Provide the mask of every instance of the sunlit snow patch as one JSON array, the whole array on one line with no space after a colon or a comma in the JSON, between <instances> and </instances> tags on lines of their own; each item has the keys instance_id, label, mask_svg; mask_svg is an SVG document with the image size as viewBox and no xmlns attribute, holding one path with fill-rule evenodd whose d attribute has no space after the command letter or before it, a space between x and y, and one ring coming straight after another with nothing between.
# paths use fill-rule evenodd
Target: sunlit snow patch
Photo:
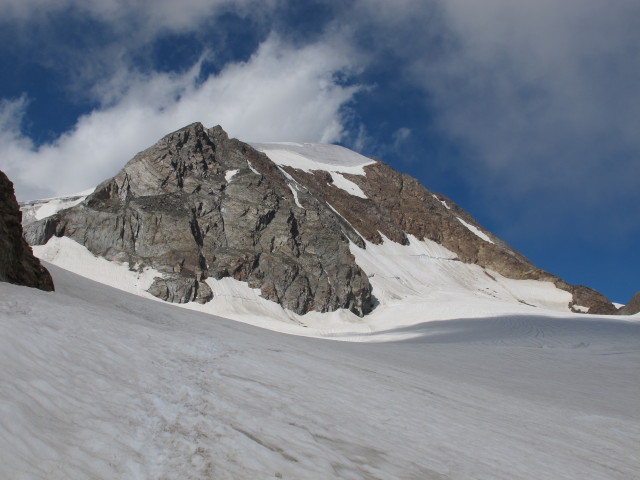
<instances>
[{"instance_id":1,"label":"sunlit snow patch","mask_svg":"<svg viewBox=\"0 0 640 480\"><path fill-rule=\"evenodd\" d=\"M456 217L465 227L477 236L482 239L490 243L494 244L494 242L483 232L479 229L473 225L468 223L459 217Z\"/></svg>"},{"instance_id":2,"label":"sunlit snow patch","mask_svg":"<svg viewBox=\"0 0 640 480\"><path fill-rule=\"evenodd\" d=\"M279 169L287 179L288 181L287 185L292 193L294 200L296 204L299 208L304 208L302 204L300 203L298 195L298 184L292 176L282 168L283 167L278 166Z\"/></svg>"},{"instance_id":3,"label":"sunlit snow patch","mask_svg":"<svg viewBox=\"0 0 640 480\"><path fill-rule=\"evenodd\" d=\"M488 271L477 265L464 263L458 260L455 254L437 243L429 240L419 240L409 234L409 245L402 245L385 238L382 244L378 245L367 242L364 250L352 244L351 250L358 264L368 276L373 288L373 293L379 304L367 318L373 331L388 330L401 325L410 325L428 321L435 321L464 318L475 318L515 313L530 314L537 308L557 312L569 312L568 305L572 298L571 294L555 287L553 283L531 280L515 280L506 278L496 272Z\"/></svg>"},{"instance_id":4,"label":"sunlit snow patch","mask_svg":"<svg viewBox=\"0 0 640 480\"><path fill-rule=\"evenodd\" d=\"M331 172L332 179L335 186L345 191L354 196L362 198L368 198L358 185L344 177L341 173L335 172Z\"/></svg>"},{"instance_id":5,"label":"sunlit snow patch","mask_svg":"<svg viewBox=\"0 0 640 480\"><path fill-rule=\"evenodd\" d=\"M308 143L255 143L251 146L263 152L274 162L282 166L289 166L306 171L320 170L361 175L365 175L364 166L375 163L375 161L346 148L336 145Z\"/></svg>"},{"instance_id":6,"label":"sunlit snow patch","mask_svg":"<svg viewBox=\"0 0 640 480\"><path fill-rule=\"evenodd\" d=\"M260 175L260 172L255 169L251 163L247 160L247 164L250 170L254 173L258 175Z\"/></svg>"},{"instance_id":7,"label":"sunlit snow patch","mask_svg":"<svg viewBox=\"0 0 640 480\"><path fill-rule=\"evenodd\" d=\"M435 199L443 205L446 209L450 210L450 208L447 203L446 201L442 200L439 199L436 195L432 195L434 199Z\"/></svg>"},{"instance_id":8,"label":"sunlit snow patch","mask_svg":"<svg viewBox=\"0 0 640 480\"><path fill-rule=\"evenodd\" d=\"M239 172L239 169L235 169L233 170L229 170L225 172L225 179L228 184L234 176Z\"/></svg>"},{"instance_id":9,"label":"sunlit snow patch","mask_svg":"<svg viewBox=\"0 0 640 480\"><path fill-rule=\"evenodd\" d=\"M280 166L289 166L306 172L319 171L325 171L331 174L334 185L352 195L363 198L367 198L358 185L344 177L344 174L365 175L364 166L375 163L373 160L343 147L334 145L307 143L254 143L253 147L263 152L274 162Z\"/></svg>"},{"instance_id":10,"label":"sunlit snow patch","mask_svg":"<svg viewBox=\"0 0 640 480\"><path fill-rule=\"evenodd\" d=\"M20 207L23 214L23 223L25 224L48 217L55 214L59 211L65 209L70 208L79 204L90 194L96 189L94 187L75 194L38 200L23 202L20 203Z\"/></svg>"},{"instance_id":11,"label":"sunlit snow patch","mask_svg":"<svg viewBox=\"0 0 640 480\"><path fill-rule=\"evenodd\" d=\"M158 271L148 268L142 269L141 271L131 270L127 264L109 261L103 258L94 255L82 245L66 237L57 237L53 236L46 244L32 247L34 254L39 258L67 270L100 283L122 290L149 298L155 298L146 291L152 284L154 278L162 275Z\"/></svg>"}]
</instances>

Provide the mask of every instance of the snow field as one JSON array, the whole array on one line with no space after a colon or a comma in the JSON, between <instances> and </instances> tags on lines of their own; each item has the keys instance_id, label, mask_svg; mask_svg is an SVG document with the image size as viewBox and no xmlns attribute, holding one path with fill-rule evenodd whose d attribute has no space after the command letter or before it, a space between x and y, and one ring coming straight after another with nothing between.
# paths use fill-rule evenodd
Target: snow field
<instances>
[{"instance_id":1,"label":"snow field","mask_svg":"<svg viewBox=\"0 0 640 480\"><path fill-rule=\"evenodd\" d=\"M327 479L415 478L436 479L559 479L628 480L640 472L640 314L632 317L596 317L568 313L569 294L546 282L508 280L494 272L460 262L454 254L436 243L411 237L407 247L389 241L363 249L351 244L353 256L370 279L378 305L364 320L346 311L299 316L261 298L259 291L233 279L207 280L215 295L209 304L172 305L159 301L146 292L158 272L99 259L71 239L55 237L33 251L47 262L57 289L53 294L0 282L0 478L19 479ZM329 171L336 185L355 195L359 194L341 173L363 174L367 159L340 147L308 144L257 145L280 165Z\"/></svg>"},{"instance_id":2,"label":"snow field","mask_svg":"<svg viewBox=\"0 0 640 480\"><path fill-rule=\"evenodd\" d=\"M0 288L0 443L0 477L22 479L182 479L329 478L530 479L587 478L595 480L632 479L640 468L640 422L637 400L640 390L640 323L609 318L556 318L544 315L518 315L430 322L405 328L415 331L410 341L379 343L331 342L276 333L128 294L49 265L58 291L52 293L1 283Z\"/></svg>"},{"instance_id":3,"label":"snow field","mask_svg":"<svg viewBox=\"0 0 640 480\"><path fill-rule=\"evenodd\" d=\"M382 245L367 244L365 250L351 244L351 250L360 266L369 277L377 304L373 312L362 319L345 310L327 313L311 312L305 315L298 315L262 298L259 289L251 289L244 283L230 278L206 280L214 294L213 300L204 305L192 302L179 307L221 316L285 333L350 341L379 341L398 340L413 335L412 331L400 331L401 327L432 321L489 317L497 315L520 315L543 314L566 318L577 318L567 309L572 296L549 282L508 279L494 272L458 261L453 253L434 242L426 240L422 241L410 236L410 244L404 247L385 238ZM110 262L94 256L84 247L65 237L53 237L46 245L33 247L34 253L42 259L90 279L151 299L157 300L146 292L155 277L162 274L151 269L129 269L127 265Z\"/></svg>"},{"instance_id":4,"label":"snow field","mask_svg":"<svg viewBox=\"0 0 640 480\"><path fill-rule=\"evenodd\" d=\"M545 314L574 318L576 314L569 313L567 305L571 299L570 294L557 288L548 282L510 280L494 272L489 273L475 265L468 265L456 260L454 254L436 243L410 237L410 245L402 246L386 239L382 245L367 244L366 250L351 244L351 250L357 262L369 277L377 304L373 312L362 319L345 310L327 313L311 312L305 315L298 315L262 298L259 289L251 289L244 283L230 278L206 280L214 294L213 300L204 305L191 302L180 307L220 316L285 333L350 341L387 341L410 337L414 333L399 330L400 327L434 321L516 314ZM42 259L72 272L113 287L151 299L157 300L146 291L160 273L151 269L129 269L127 265L110 262L94 256L84 247L65 237L53 237L46 245L33 247L34 253Z\"/></svg>"}]
</instances>

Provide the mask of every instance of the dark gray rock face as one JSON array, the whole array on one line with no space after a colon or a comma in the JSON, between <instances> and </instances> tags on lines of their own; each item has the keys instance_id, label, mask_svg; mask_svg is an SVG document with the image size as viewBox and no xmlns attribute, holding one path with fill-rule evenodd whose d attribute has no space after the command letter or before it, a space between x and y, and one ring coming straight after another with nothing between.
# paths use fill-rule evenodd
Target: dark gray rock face
<instances>
[{"instance_id":1,"label":"dark gray rock face","mask_svg":"<svg viewBox=\"0 0 640 480\"><path fill-rule=\"evenodd\" d=\"M22 222L22 215L15 197L13 185L4 173L0 171L0 281L37 288L47 291L53 291L54 287L52 279L48 271L43 267L38 259L34 257L31 249L23 237Z\"/></svg>"},{"instance_id":2,"label":"dark gray rock face","mask_svg":"<svg viewBox=\"0 0 640 480\"><path fill-rule=\"evenodd\" d=\"M195 278L190 278L178 275L171 275L166 277L156 277L148 291L155 296L163 300L173 303L186 303L193 301L204 304L213 298L213 293L210 288L206 283L199 281Z\"/></svg>"},{"instance_id":3,"label":"dark gray rock face","mask_svg":"<svg viewBox=\"0 0 640 480\"><path fill-rule=\"evenodd\" d=\"M208 129L197 123L165 136L155 145L137 155L114 177L104 182L80 204L48 218L25 226L25 235L30 244L45 244L53 235L66 236L83 245L93 253L111 260L127 262L131 268L152 267L163 273L163 278L157 277L149 292L170 302L208 301L213 294L204 280L210 276L217 279L230 276L261 290L262 296L300 314L313 310L322 312L346 308L361 316L371 310L371 285L350 252L348 237L363 244L358 235L323 202L309 196L305 200L305 208L298 207L288 186L285 174L263 154L244 143L229 137L220 127Z\"/></svg>"},{"instance_id":4,"label":"dark gray rock face","mask_svg":"<svg viewBox=\"0 0 640 480\"><path fill-rule=\"evenodd\" d=\"M640 291L638 291L625 306L620 309L618 313L622 315L634 315L640 312Z\"/></svg>"}]
</instances>

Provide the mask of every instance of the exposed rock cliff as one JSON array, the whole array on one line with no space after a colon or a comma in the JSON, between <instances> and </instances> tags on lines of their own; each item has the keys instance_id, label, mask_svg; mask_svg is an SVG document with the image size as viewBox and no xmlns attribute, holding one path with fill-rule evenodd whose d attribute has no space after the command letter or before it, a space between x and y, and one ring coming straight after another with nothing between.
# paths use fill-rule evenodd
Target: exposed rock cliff
<instances>
[{"instance_id":1,"label":"exposed rock cliff","mask_svg":"<svg viewBox=\"0 0 640 480\"><path fill-rule=\"evenodd\" d=\"M305 200L306 209L298 207L283 172L263 154L244 143L229 137L220 127L208 129L196 123L166 136L152 147L138 154L114 177L100 184L83 203L26 226L26 235L31 244L43 244L53 235L70 237L97 255L113 260L128 262L131 268L150 266L162 272L148 291L162 299L180 303L190 301L207 302L213 293L204 281L209 276L217 279L230 276L261 290L262 296L298 313L314 310L322 312L346 308L361 316L371 310L371 287L366 276L357 265L349 249L348 235L356 241L363 242L325 203L310 197Z\"/></svg>"},{"instance_id":2,"label":"exposed rock cliff","mask_svg":"<svg viewBox=\"0 0 640 480\"><path fill-rule=\"evenodd\" d=\"M48 291L54 290L53 281L48 271L41 265L39 260L33 256L31 249L23 237L22 224L21 225L22 215L16 200L12 182L7 177L4 173L0 171L0 281L33 287Z\"/></svg>"},{"instance_id":3,"label":"exposed rock cliff","mask_svg":"<svg viewBox=\"0 0 640 480\"><path fill-rule=\"evenodd\" d=\"M640 312L640 291L638 291L625 306L620 309L618 313L622 315L634 315Z\"/></svg>"}]
</instances>

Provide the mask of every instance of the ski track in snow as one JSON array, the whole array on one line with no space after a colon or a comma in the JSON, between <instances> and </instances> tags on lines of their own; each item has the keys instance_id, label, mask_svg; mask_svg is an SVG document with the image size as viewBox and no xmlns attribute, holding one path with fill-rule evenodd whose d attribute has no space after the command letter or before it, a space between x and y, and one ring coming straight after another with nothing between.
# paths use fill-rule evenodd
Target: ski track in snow
<instances>
[{"instance_id":1,"label":"ski track in snow","mask_svg":"<svg viewBox=\"0 0 640 480\"><path fill-rule=\"evenodd\" d=\"M0 478L17 479L244 479L409 478L432 479L631 479L640 471L640 322L612 317L555 317L547 315L500 315L425 323L399 328L411 332L409 341L366 344L330 341L285 335L128 294L49 265L58 291L52 294L0 282Z\"/></svg>"}]
</instances>

